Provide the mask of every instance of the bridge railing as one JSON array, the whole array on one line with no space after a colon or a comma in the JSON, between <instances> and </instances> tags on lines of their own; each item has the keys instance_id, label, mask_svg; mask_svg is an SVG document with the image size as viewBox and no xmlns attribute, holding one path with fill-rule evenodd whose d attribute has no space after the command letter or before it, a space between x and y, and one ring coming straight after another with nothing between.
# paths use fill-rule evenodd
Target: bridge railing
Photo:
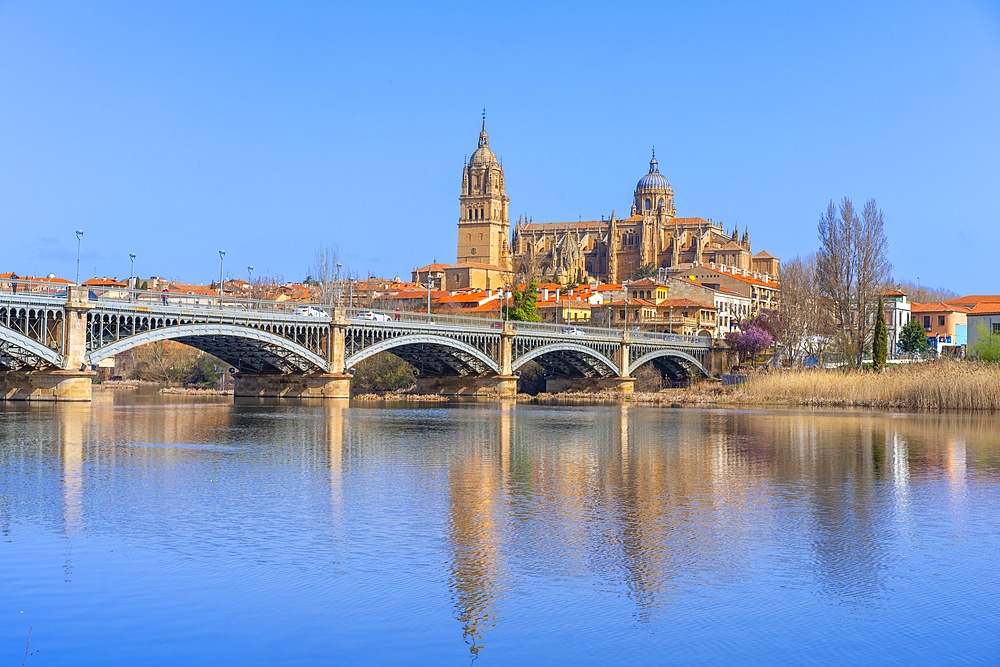
<instances>
[{"instance_id":1,"label":"bridge railing","mask_svg":"<svg viewBox=\"0 0 1000 667\"><path fill-rule=\"evenodd\" d=\"M29 300L37 298L56 301L65 300L68 288L71 284L44 280L30 280L21 278L5 277L0 279L0 294L6 297Z\"/></svg>"},{"instance_id":2,"label":"bridge railing","mask_svg":"<svg viewBox=\"0 0 1000 667\"><path fill-rule=\"evenodd\" d=\"M140 290L113 287L109 288L90 288L89 297L91 301L119 304L125 307L132 305L155 307L167 307L189 309L221 310L230 313L234 311L244 311L248 313L266 313L292 315L298 309L304 309L302 313L312 312L314 314L321 312L328 317L331 313L330 307L317 304L297 301L279 301L247 298L207 293L195 293L164 290Z\"/></svg>"},{"instance_id":3,"label":"bridge railing","mask_svg":"<svg viewBox=\"0 0 1000 667\"><path fill-rule=\"evenodd\" d=\"M362 309L345 309L348 319L356 323L374 322L442 326L450 328L489 329L502 329L505 323L497 317L480 317L469 315L433 313L429 314L425 311ZM505 322L517 333L533 333L550 335L579 337L583 339L622 340L622 329L574 324L561 324L538 322L509 321ZM640 331L628 331L630 339L634 341L665 342L703 346L709 346L711 341L703 337Z\"/></svg>"}]
</instances>

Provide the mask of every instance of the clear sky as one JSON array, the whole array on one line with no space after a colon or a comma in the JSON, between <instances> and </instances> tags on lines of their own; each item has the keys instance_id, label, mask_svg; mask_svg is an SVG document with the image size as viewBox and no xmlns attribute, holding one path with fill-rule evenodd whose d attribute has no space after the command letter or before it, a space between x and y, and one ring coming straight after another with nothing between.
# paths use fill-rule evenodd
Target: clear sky
<instances>
[{"instance_id":1,"label":"clear sky","mask_svg":"<svg viewBox=\"0 0 1000 667\"><path fill-rule=\"evenodd\" d=\"M475 149L484 106L492 148L503 158L513 218L524 212L540 223L628 213L634 184L647 170L651 145L675 191L676 212L749 227L753 246L786 259L816 250L816 221L830 199L874 197L884 211L895 277L966 293L1000 293L996 267L1000 230L1000 2L889 2L491 3L177 2L0 0L0 271L75 277L76 229L83 229L82 275L129 275L129 252L137 253L136 273L207 282L219 274L219 249L226 249L226 276L267 275L298 281L307 275L321 246L337 247L345 265L358 274L401 275L432 260L454 262L462 159Z\"/></svg>"}]
</instances>

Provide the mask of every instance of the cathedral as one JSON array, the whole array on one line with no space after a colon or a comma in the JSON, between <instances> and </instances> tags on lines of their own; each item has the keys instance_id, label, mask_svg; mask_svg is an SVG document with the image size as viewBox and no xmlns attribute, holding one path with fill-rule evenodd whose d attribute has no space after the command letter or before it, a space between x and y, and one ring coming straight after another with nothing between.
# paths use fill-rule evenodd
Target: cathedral
<instances>
[{"instance_id":1,"label":"cathedral","mask_svg":"<svg viewBox=\"0 0 1000 667\"><path fill-rule=\"evenodd\" d=\"M741 237L737 226L728 232L718 223L697 217L677 217L674 205L674 192L667 178L661 173L654 151L646 174L636 183L629 217L619 219L613 209L607 219L571 222L537 222L523 217L518 220L510 238L509 199L506 193L503 167L490 148L484 118L477 148L463 168L457 263L484 263L523 275L546 277L562 283L578 283L594 279L614 284L633 279L640 273L647 275L661 268L672 274L694 266L704 265L725 270L777 276L780 261L765 251L752 255L749 230L745 228Z\"/></svg>"}]
</instances>

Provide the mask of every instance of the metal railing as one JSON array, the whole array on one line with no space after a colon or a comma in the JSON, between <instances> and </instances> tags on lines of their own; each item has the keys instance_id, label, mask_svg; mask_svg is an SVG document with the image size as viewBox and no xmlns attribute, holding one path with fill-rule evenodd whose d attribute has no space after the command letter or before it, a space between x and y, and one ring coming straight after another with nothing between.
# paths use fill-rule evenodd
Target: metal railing
<instances>
[{"instance_id":1,"label":"metal railing","mask_svg":"<svg viewBox=\"0 0 1000 667\"><path fill-rule=\"evenodd\" d=\"M106 307L153 312L174 312L178 309L214 313L229 318L244 316L300 317L308 321L327 321L339 311L331 305L297 301L281 301L201 294L166 291L87 286L88 300ZM596 326L503 320L499 318L396 309L340 308L340 312L352 323L370 322L388 325L502 330L506 324L515 332L599 340L622 340L623 332L621 327ZM15 279L0 279L0 294L9 300L24 301L43 300L48 303L66 301L71 285L40 280ZM702 346L710 346L710 340L703 337L635 330L628 330L628 337L633 341L677 343Z\"/></svg>"},{"instance_id":2,"label":"metal railing","mask_svg":"<svg viewBox=\"0 0 1000 667\"><path fill-rule=\"evenodd\" d=\"M573 324L561 324L507 320L467 315L457 315L404 310L385 310L361 308L345 309L348 320L356 323L373 322L391 325L421 325L454 328L482 329L486 328L500 330L506 325L512 328L516 334L531 333L564 337L568 335L588 339L612 340L621 341L623 333L622 329L603 326L584 326ZM628 331L629 339L637 341L668 342L709 347L712 341L704 337L654 332Z\"/></svg>"}]
</instances>

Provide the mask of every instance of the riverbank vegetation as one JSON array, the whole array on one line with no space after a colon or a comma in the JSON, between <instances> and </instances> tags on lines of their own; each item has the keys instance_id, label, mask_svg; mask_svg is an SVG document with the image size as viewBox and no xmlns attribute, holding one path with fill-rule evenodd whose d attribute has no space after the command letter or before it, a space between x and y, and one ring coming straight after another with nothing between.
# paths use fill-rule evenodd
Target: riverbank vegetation
<instances>
[{"instance_id":1,"label":"riverbank vegetation","mask_svg":"<svg viewBox=\"0 0 1000 667\"><path fill-rule=\"evenodd\" d=\"M783 405L845 407L916 410L1000 410L1000 368L995 364L972 361L941 361L890 366L882 373L850 371L793 370L765 372L751 375L748 381L735 387L725 388L704 383L684 392L683 402L712 402L728 404Z\"/></svg>"}]
</instances>

